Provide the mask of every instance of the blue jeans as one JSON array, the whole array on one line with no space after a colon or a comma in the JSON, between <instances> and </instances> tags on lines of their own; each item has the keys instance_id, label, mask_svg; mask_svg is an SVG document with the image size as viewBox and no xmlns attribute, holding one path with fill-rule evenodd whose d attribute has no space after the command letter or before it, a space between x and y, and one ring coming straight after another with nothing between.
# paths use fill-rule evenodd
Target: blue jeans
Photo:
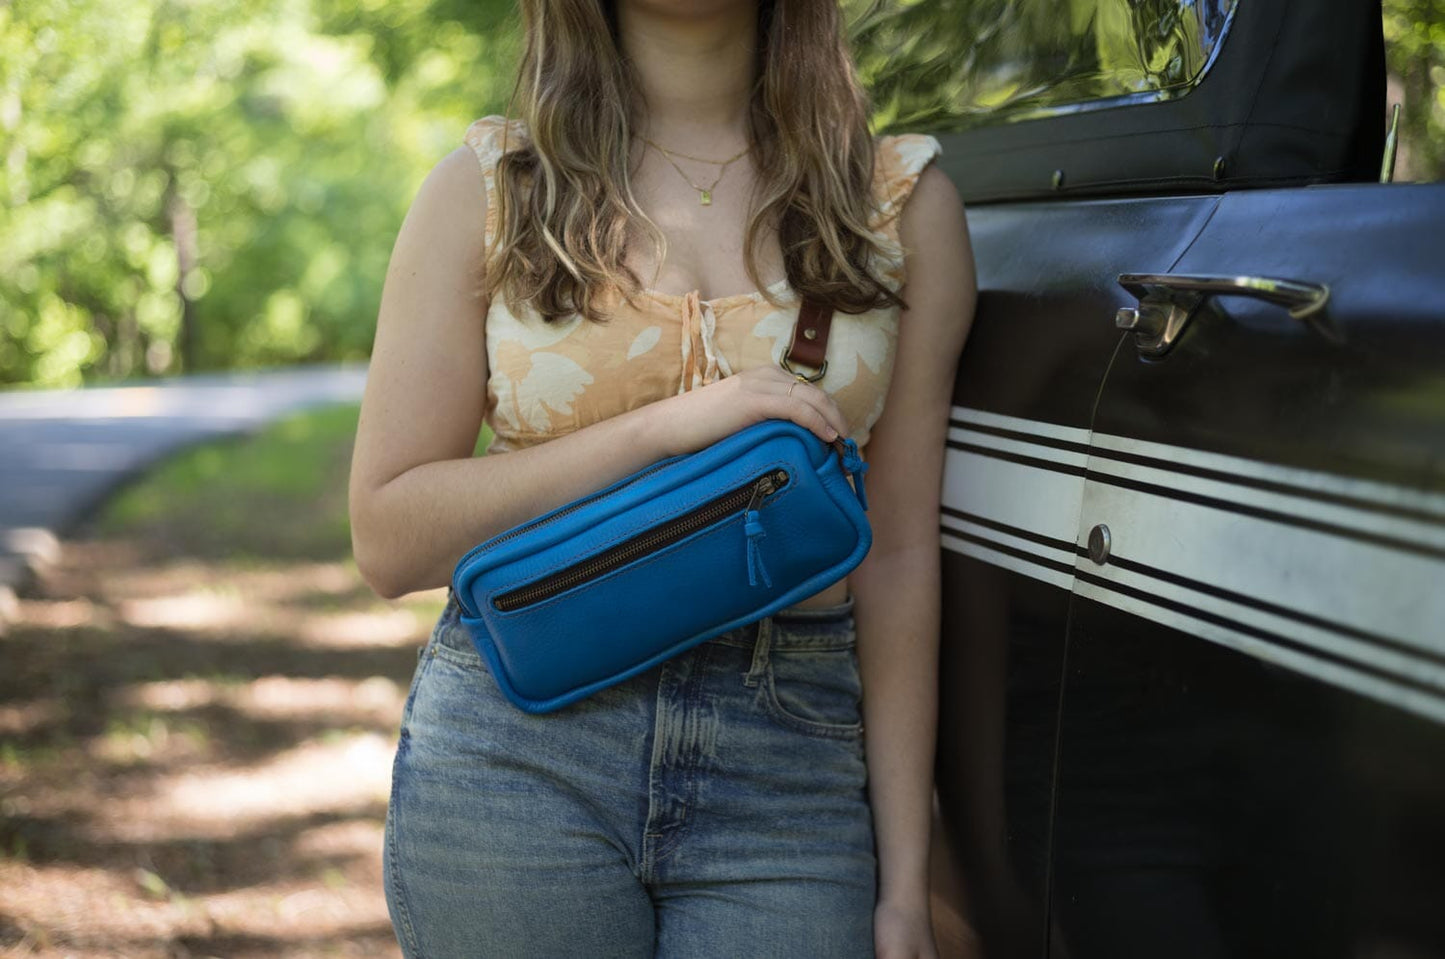
<instances>
[{"instance_id":1,"label":"blue jeans","mask_svg":"<svg viewBox=\"0 0 1445 959\"><path fill-rule=\"evenodd\" d=\"M867 796L852 596L840 605L811 609L792 607L724 634L633 678L551 714L529 715L505 700L473 645L451 597L420 657L401 722L386 828L384 866L387 901L395 931L408 959L657 957L663 959L786 956L790 959L871 957L877 868Z\"/></svg>"}]
</instances>

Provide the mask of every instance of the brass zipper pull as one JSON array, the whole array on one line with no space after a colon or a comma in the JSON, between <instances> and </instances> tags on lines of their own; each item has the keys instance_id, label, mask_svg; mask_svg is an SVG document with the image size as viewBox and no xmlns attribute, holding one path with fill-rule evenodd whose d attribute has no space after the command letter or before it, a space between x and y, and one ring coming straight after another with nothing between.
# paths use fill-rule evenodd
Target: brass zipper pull
<instances>
[{"instance_id":1,"label":"brass zipper pull","mask_svg":"<svg viewBox=\"0 0 1445 959\"><path fill-rule=\"evenodd\" d=\"M771 587L771 579L763 563L760 541L765 535L757 508L762 498L770 494L785 483L788 477L787 472L781 469L762 476L755 485L752 496L745 511L744 528L746 539L746 551L749 585L756 586L760 577L767 586Z\"/></svg>"},{"instance_id":2,"label":"brass zipper pull","mask_svg":"<svg viewBox=\"0 0 1445 959\"><path fill-rule=\"evenodd\" d=\"M749 511L754 511L763 497L775 491L775 474L766 474L759 479L754 487L752 496L746 508Z\"/></svg>"}]
</instances>

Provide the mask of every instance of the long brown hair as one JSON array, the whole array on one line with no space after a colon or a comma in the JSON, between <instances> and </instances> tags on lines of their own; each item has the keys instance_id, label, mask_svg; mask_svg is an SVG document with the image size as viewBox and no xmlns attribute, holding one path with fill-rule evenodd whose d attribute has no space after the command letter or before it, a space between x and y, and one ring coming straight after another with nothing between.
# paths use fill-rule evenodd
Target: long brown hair
<instances>
[{"instance_id":1,"label":"long brown hair","mask_svg":"<svg viewBox=\"0 0 1445 959\"><path fill-rule=\"evenodd\" d=\"M548 322L577 312L595 322L605 321L599 294L613 283L630 299L644 288L634 271L622 263L630 222L641 222L653 240L658 263L665 262L666 238L636 201L627 168L637 106L643 103L641 87L620 47L615 0L520 0L525 46L507 114L522 118L528 142L504 147L496 172L498 204L496 238L485 265L485 296L504 290L512 303L527 303ZM898 247L868 228L873 215L874 142L867 125L868 103L847 46L838 0L758 0L758 65L748 115L748 132L757 171L744 247L745 269L760 290L757 251L775 224L790 287L801 296L811 295L848 314L904 302L873 273L873 254L900 255Z\"/></svg>"}]
</instances>

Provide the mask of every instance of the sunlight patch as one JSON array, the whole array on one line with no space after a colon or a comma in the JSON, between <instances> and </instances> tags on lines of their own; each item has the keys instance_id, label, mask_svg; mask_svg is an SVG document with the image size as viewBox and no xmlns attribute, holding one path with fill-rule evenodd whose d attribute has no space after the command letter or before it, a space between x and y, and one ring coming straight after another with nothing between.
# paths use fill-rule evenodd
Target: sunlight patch
<instances>
[{"instance_id":1,"label":"sunlight patch","mask_svg":"<svg viewBox=\"0 0 1445 959\"><path fill-rule=\"evenodd\" d=\"M218 705L227 707L252 719L269 720L320 720L336 723L375 722L390 726L397 721L404 703L405 691L395 682L380 675L357 681L332 677L312 679L275 675L237 684L192 678L135 684L119 693L119 701L129 706L161 711L183 711Z\"/></svg>"},{"instance_id":2,"label":"sunlight patch","mask_svg":"<svg viewBox=\"0 0 1445 959\"><path fill-rule=\"evenodd\" d=\"M358 612L310 616L298 624L296 636L305 644L329 648L346 647L398 646L420 641L419 634L423 627L416 614L405 608L394 608L379 612Z\"/></svg>"},{"instance_id":3,"label":"sunlight patch","mask_svg":"<svg viewBox=\"0 0 1445 959\"><path fill-rule=\"evenodd\" d=\"M243 626L256 612L255 606L241 597L211 592L193 592L151 598L123 600L118 604L119 616L124 623L133 627L178 629L182 630L232 628Z\"/></svg>"},{"instance_id":4,"label":"sunlight patch","mask_svg":"<svg viewBox=\"0 0 1445 959\"><path fill-rule=\"evenodd\" d=\"M354 813L384 805L389 795L391 767L394 757L394 742L378 733L330 733L252 765L197 766L153 780L153 794L114 803L109 828L129 841L149 842L181 836L224 837L249 827L287 817L302 817L324 813Z\"/></svg>"}]
</instances>

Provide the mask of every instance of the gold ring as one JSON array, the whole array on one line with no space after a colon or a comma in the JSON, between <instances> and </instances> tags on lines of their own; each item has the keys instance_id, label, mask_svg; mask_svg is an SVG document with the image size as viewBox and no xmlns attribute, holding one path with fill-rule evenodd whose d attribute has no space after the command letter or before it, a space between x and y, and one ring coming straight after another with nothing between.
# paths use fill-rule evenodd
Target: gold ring
<instances>
[{"instance_id":1,"label":"gold ring","mask_svg":"<svg viewBox=\"0 0 1445 959\"><path fill-rule=\"evenodd\" d=\"M793 390L796 386L797 382L801 380L800 376L799 380L795 380L790 386L788 391L786 395L790 398Z\"/></svg>"}]
</instances>

